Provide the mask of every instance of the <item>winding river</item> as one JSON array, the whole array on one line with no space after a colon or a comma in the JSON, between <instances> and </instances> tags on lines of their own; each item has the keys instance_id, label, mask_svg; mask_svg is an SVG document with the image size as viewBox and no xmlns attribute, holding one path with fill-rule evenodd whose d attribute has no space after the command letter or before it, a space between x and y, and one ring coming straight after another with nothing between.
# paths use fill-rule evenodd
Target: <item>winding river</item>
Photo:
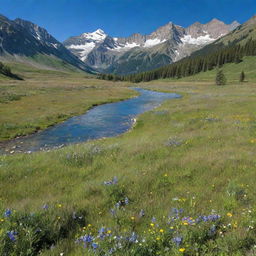
<instances>
[{"instance_id":1,"label":"winding river","mask_svg":"<svg viewBox=\"0 0 256 256\"><path fill-rule=\"evenodd\" d=\"M112 137L123 133L129 130L133 125L137 115L153 109L158 106L164 101L168 99L180 98L180 95L173 93L165 93L136 88L134 89L141 94L137 97L114 103L104 104L93 108L82 115L70 118L62 123L58 124L43 131L24 137L12 140L1 145L0 153L2 154L7 153L28 152L28 153L41 150L47 150L62 147L69 144L84 142L89 140L102 138L105 137Z\"/></svg>"}]
</instances>

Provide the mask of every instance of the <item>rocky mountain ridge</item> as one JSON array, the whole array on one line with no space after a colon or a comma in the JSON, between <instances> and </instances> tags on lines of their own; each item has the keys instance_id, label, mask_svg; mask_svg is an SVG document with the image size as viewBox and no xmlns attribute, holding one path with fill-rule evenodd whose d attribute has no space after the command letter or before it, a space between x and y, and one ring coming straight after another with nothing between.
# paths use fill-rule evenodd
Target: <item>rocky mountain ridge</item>
<instances>
[{"instance_id":1,"label":"rocky mountain ridge","mask_svg":"<svg viewBox=\"0 0 256 256\"><path fill-rule=\"evenodd\" d=\"M23 60L28 57L32 61L39 55L43 58L49 60L47 64L51 62L58 62L62 65L71 65L77 68L87 71L93 70L83 62L76 56L73 54L43 28L31 22L20 19L11 20L4 16L0 15L0 58L9 58Z\"/></svg>"},{"instance_id":2,"label":"rocky mountain ridge","mask_svg":"<svg viewBox=\"0 0 256 256\"><path fill-rule=\"evenodd\" d=\"M142 35L138 33L132 35L126 38L112 38L103 31L99 29L92 33L84 33L79 36L68 38L63 44L77 56L88 65L102 72L114 72L120 74L126 74L144 71L162 66L176 61L184 57L227 34L240 25L239 23L235 21L228 25L221 21L214 19L205 25L197 22L186 28L174 24L170 22L148 35Z\"/></svg>"}]
</instances>

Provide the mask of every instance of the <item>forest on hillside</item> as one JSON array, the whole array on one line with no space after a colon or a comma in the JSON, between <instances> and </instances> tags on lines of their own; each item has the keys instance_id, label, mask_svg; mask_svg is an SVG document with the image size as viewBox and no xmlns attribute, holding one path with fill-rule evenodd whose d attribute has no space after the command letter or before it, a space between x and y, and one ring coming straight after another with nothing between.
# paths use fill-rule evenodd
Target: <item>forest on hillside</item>
<instances>
[{"instance_id":1,"label":"forest on hillside","mask_svg":"<svg viewBox=\"0 0 256 256\"><path fill-rule=\"evenodd\" d=\"M238 44L234 44L218 49L214 52L210 52L204 55L200 56L193 55L189 57L183 59L177 62L154 70L141 73L124 76L120 76L113 74L101 74L97 77L100 79L118 81L128 81L137 83L140 82L147 82L152 80L168 78L180 78L185 77L212 70L215 68L221 68L224 64L231 63L240 63L245 56L256 56L256 40L249 39L246 44L242 45Z\"/></svg>"}]
</instances>

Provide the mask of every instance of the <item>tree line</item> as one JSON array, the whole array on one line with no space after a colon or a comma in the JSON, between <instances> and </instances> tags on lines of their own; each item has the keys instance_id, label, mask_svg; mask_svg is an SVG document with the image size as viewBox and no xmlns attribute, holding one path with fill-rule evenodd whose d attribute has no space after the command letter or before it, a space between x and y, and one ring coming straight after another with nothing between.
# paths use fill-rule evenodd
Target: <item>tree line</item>
<instances>
[{"instance_id":1,"label":"tree line","mask_svg":"<svg viewBox=\"0 0 256 256\"><path fill-rule=\"evenodd\" d=\"M213 53L209 53L203 56L194 56L188 57L177 62L154 70L141 73L122 76L111 74L101 74L97 77L100 79L116 81L128 81L137 83L140 82L147 82L152 80L168 78L180 78L185 77L212 70L215 68L221 68L224 64L231 63L238 63L242 62L243 57L248 56L256 56L256 40L250 39L243 45L237 44L233 44L217 50Z\"/></svg>"}]
</instances>

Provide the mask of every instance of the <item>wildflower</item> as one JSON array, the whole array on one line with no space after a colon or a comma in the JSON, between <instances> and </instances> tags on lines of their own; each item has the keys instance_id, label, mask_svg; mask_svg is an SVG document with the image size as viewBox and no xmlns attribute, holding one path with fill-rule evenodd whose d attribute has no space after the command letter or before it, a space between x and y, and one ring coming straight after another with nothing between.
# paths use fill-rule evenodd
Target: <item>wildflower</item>
<instances>
[{"instance_id":1,"label":"wildflower","mask_svg":"<svg viewBox=\"0 0 256 256\"><path fill-rule=\"evenodd\" d=\"M126 197L124 203L125 201L125 205L128 205L129 204L129 200L128 197Z\"/></svg>"},{"instance_id":2,"label":"wildflower","mask_svg":"<svg viewBox=\"0 0 256 256\"><path fill-rule=\"evenodd\" d=\"M154 216L151 221L154 223L156 222L156 218Z\"/></svg>"},{"instance_id":3,"label":"wildflower","mask_svg":"<svg viewBox=\"0 0 256 256\"><path fill-rule=\"evenodd\" d=\"M17 232L13 231L7 231L7 234L11 241L14 242L16 241L16 238Z\"/></svg>"},{"instance_id":4,"label":"wildflower","mask_svg":"<svg viewBox=\"0 0 256 256\"><path fill-rule=\"evenodd\" d=\"M88 224L88 228L89 228L93 225L90 224Z\"/></svg>"},{"instance_id":5,"label":"wildflower","mask_svg":"<svg viewBox=\"0 0 256 256\"><path fill-rule=\"evenodd\" d=\"M4 222L4 221L3 217L1 220L0 218L0 222Z\"/></svg>"},{"instance_id":6,"label":"wildflower","mask_svg":"<svg viewBox=\"0 0 256 256\"><path fill-rule=\"evenodd\" d=\"M174 239L173 237L173 241L178 247L182 242L183 238L181 237L175 237Z\"/></svg>"},{"instance_id":7,"label":"wildflower","mask_svg":"<svg viewBox=\"0 0 256 256\"><path fill-rule=\"evenodd\" d=\"M153 227L156 225L153 223L151 223L150 226Z\"/></svg>"},{"instance_id":8,"label":"wildflower","mask_svg":"<svg viewBox=\"0 0 256 256\"><path fill-rule=\"evenodd\" d=\"M46 210L50 207L46 204L45 204L41 207L45 210Z\"/></svg>"},{"instance_id":9,"label":"wildflower","mask_svg":"<svg viewBox=\"0 0 256 256\"><path fill-rule=\"evenodd\" d=\"M62 204L58 204L57 207L60 208L62 207Z\"/></svg>"},{"instance_id":10,"label":"wildflower","mask_svg":"<svg viewBox=\"0 0 256 256\"><path fill-rule=\"evenodd\" d=\"M134 231L129 239L130 242L134 243L138 242L136 233Z\"/></svg>"},{"instance_id":11,"label":"wildflower","mask_svg":"<svg viewBox=\"0 0 256 256\"><path fill-rule=\"evenodd\" d=\"M59 216L56 218L59 220L62 218Z\"/></svg>"},{"instance_id":12,"label":"wildflower","mask_svg":"<svg viewBox=\"0 0 256 256\"><path fill-rule=\"evenodd\" d=\"M132 215L131 220L134 221L135 219L134 215L133 217Z\"/></svg>"},{"instance_id":13,"label":"wildflower","mask_svg":"<svg viewBox=\"0 0 256 256\"><path fill-rule=\"evenodd\" d=\"M92 243L92 247L95 251L98 247L98 244L96 243Z\"/></svg>"},{"instance_id":14,"label":"wildflower","mask_svg":"<svg viewBox=\"0 0 256 256\"><path fill-rule=\"evenodd\" d=\"M185 248L181 248L180 247L179 252L183 252L181 253L185 252Z\"/></svg>"},{"instance_id":15,"label":"wildflower","mask_svg":"<svg viewBox=\"0 0 256 256\"><path fill-rule=\"evenodd\" d=\"M168 177L168 174L166 173L165 172L164 177Z\"/></svg>"},{"instance_id":16,"label":"wildflower","mask_svg":"<svg viewBox=\"0 0 256 256\"><path fill-rule=\"evenodd\" d=\"M108 229L107 234L111 234L111 232L113 231L109 230Z\"/></svg>"},{"instance_id":17,"label":"wildflower","mask_svg":"<svg viewBox=\"0 0 256 256\"><path fill-rule=\"evenodd\" d=\"M233 214L229 212L230 213L227 213L228 218L229 217L232 217L233 215Z\"/></svg>"},{"instance_id":18,"label":"wildflower","mask_svg":"<svg viewBox=\"0 0 256 256\"><path fill-rule=\"evenodd\" d=\"M156 240L159 241L160 239L160 237L157 237Z\"/></svg>"},{"instance_id":19,"label":"wildflower","mask_svg":"<svg viewBox=\"0 0 256 256\"><path fill-rule=\"evenodd\" d=\"M162 229L159 230L160 233L164 233L164 230Z\"/></svg>"},{"instance_id":20,"label":"wildflower","mask_svg":"<svg viewBox=\"0 0 256 256\"><path fill-rule=\"evenodd\" d=\"M12 213L13 212L9 209L6 209L5 213L4 214L5 217L10 217Z\"/></svg>"}]
</instances>

